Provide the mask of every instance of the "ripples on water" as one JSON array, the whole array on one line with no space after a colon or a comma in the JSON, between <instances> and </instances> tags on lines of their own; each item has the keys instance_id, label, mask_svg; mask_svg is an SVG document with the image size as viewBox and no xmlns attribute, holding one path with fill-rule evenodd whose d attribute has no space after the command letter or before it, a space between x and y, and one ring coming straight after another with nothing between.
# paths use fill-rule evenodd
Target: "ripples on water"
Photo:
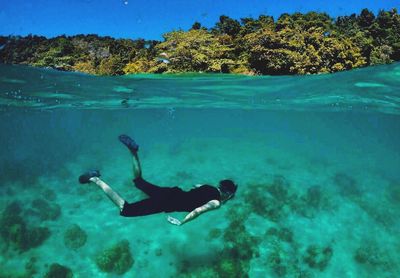
<instances>
[{"instance_id":1,"label":"ripples on water","mask_svg":"<svg viewBox=\"0 0 400 278\"><path fill-rule=\"evenodd\" d=\"M103 109L180 107L193 108L226 108L280 110L325 111L351 110L362 111L378 111L391 114L399 114L400 86L400 64L379 66L339 73L307 76L254 76L195 74L169 75L132 75L116 77L98 77L75 73L70 73L20 66L0 65L0 108L15 107L37 108L42 109L65 108Z\"/></svg>"}]
</instances>

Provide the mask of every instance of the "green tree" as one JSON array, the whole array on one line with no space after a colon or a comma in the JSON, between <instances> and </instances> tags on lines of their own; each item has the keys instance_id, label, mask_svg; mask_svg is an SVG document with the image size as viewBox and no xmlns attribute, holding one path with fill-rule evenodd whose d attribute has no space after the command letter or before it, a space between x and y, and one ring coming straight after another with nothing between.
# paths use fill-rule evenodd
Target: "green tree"
<instances>
[{"instance_id":1,"label":"green tree","mask_svg":"<svg viewBox=\"0 0 400 278\"><path fill-rule=\"evenodd\" d=\"M371 65L382 64L387 64L393 62L393 61L391 58L393 53L393 49L391 46L385 45L381 45L383 46L378 46L372 49L371 53L370 62Z\"/></svg>"},{"instance_id":2,"label":"green tree","mask_svg":"<svg viewBox=\"0 0 400 278\"><path fill-rule=\"evenodd\" d=\"M240 31L240 35L243 36L257 31L261 29L273 29L274 27L274 22L273 17L270 16L260 15L258 19L249 18L249 17L245 18L241 18L241 23L242 23Z\"/></svg>"},{"instance_id":3,"label":"green tree","mask_svg":"<svg viewBox=\"0 0 400 278\"><path fill-rule=\"evenodd\" d=\"M251 34L246 37L250 54L249 58L250 66L260 73L265 74L299 74L325 72L333 72L361 66L365 64L365 60L361 57L361 49L354 45L351 40L332 36L326 36L324 30L320 27L310 27L306 32L298 29L284 28L277 32L270 30L264 30Z\"/></svg>"},{"instance_id":4,"label":"green tree","mask_svg":"<svg viewBox=\"0 0 400 278\"><path fill-rule=\"evenodd\" d=\"M196 21L196 23L195 21L191 28L191 30L199 30L201 27L201 23L200 23Z\"/></svg>"},{"instance_id":5,"label":"green tree","mask_svg":"<svg viewBox=\"0 0 400 278\"><path fill-rule=\"evenodd\" d=\"M284 29L299 30L308 30L309 28L313 28L317 27L321 28L326 31L330 31L333 26L333 20L326 13L322 13L310 12L306 14L298 13L298 12L291 15L285 13L280 16L276 24L276 30L279 31Z\"/></svg>"},{"instance_id":6,"label":"green tree","mask_svg":"<svg viewBox=\"0 0 400 278\"><path fill-rule=\"evenodd\" d=\"M123 69L123 70L125 74L148 73L146 72L156 72L161 69L157 68L158 64L157 62L153 60L149 60L143 57L140 58L134 60L134 61L127 63Z\"/></svg>"},{"instance_id":7,"label":"green tree","mask_svg":"<svg viewBox=\"0 0 400 278\"><path fill-rule=\"evenodd\" d=\"M124 65L120 56L116 55L112 55L102 60L101 61L99 66L98 67L98 74L103 75L120 75L124 73L123 69Z\"/></svg>"},{"instance_id":8,"label":"green tree","mask_svg":"<svg viewBox=\"0 0 400 278\"><path fill-rule=\"evenodd\" d=\"M375 20L375 16L372 12L367 9L363 9L361 12L360 16L357 17L357 22L359 27L360 26L362 28L367 28L373 24Z\"/></svg>"},{"instance_id":9,"label":"green tree","mask_svg":"<svg viewBox=\"0 0 400 278\"><path fill-rule=\"evenodd\" d=\"M230 36L235 37L239 32L241 27L239 21L233 19L227 16L223 15L221 15L219 19L219 22L217 22L215 28L213 28L214 33L219 34L226 34Z\"/></svg>"},{"instance_id":10,"label":"green tree","mask_svg":"<svg viewBox=\"0 0 400 278\"><path fill-rule=\"evenodd\" d=\"M220 72L224 70L228 65L233 64L233 60L229 57L232 50L231 46L226 44L223 39L223 37L216 37L204 30L191 30L187 32L181 31L176 31L168 33L164 35L165 41L156 46L158 53L163 55L168 62L167 67L167 72L186 72L195 71Z\"/></svg>"},{"instance_id":11,"label":"green tree","mask_svg":"<svg viewBox=\"0 0 400 278\"><path fill-rule=\"evenodd\" d=\"M201 22L195 22L189 31L174 31L164 35L164 41L137 39L115 39L108 36L102 37L94 34L70 36L64 35L49 39L35 35L0 37L0 62L5 63L27 64L64 70L74 70L97 74L112 75L141 72L183 72L190 71L223 72L273 74L302 74L339 71L372 64L388 63L400 60L400 16L395 8L387 11L382 10L376 15L367 9L363 9L358 15L340 16L334 21L325 13L310 12L306 13L282 14L275 23L271 16L261 15L257 18L245 17L239 21L223 15L211 30L201 26Z\"/></svg>"}]
</instances>

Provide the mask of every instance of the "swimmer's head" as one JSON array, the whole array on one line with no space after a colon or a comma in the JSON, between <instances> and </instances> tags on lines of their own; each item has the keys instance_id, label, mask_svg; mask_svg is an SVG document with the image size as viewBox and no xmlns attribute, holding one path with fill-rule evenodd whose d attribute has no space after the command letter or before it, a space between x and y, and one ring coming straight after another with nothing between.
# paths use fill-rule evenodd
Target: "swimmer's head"
<instances>
[{"instance_id":1,"label":"swimmer's head","mask_svg":"<svg viewBox=\"0 0 400 278\"><path fill-rule=\"evenodd\" d=\"M230 199L230 198L234 197L236 191L238 186L231 180L230 180L226 179L228 180L222 180L219 182L219 186L218 186L222 194L223 193L226 197L226 199Z\"/></svg>"}]
</instances>

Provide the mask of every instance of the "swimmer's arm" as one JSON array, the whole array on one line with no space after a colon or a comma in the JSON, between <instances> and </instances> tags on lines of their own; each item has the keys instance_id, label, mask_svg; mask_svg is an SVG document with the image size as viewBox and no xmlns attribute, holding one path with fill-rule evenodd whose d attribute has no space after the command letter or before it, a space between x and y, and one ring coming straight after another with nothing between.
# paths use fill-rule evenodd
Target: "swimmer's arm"
<instances>
[{"instance_id":1,"label":"swimmer's arm","mask_svg":"<svg viewBox=\"0 0 400 278\"><path fill-rule=\"evenodd\" d=\"M181 221L170 216L168 216L167 220L172 224L177 225L179 226L192 220L201 214L210 210L212 210L220 207L220 202L217 200L212 200L210 201L204 205L195 209L191 212Z\"/></svg>"}]
</instances>

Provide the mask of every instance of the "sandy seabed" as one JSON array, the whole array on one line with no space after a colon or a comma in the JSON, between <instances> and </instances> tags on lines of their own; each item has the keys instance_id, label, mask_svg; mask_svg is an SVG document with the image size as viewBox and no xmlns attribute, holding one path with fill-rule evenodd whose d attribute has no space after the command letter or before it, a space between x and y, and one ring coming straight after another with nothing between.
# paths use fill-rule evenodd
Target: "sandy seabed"
<instances>
[{"instance_id":1,"label":"sandy seabed","mask_svg":"<svg viewBox=\"0 0 400 278\"><path fill-rule=\"evenodd\" d=\"M400 240L398 236L400 208L400 185L384 178L370 165L350 161L346 164L319 159L259 143L247 143L241 139L212 138L208 139L188 140L175 144L156 144L139 152L145 179L161 186L179 186L187 190L197 183L217 184L220 179L230 178L239 184L237 196L219 209L205 214L181 227L169 224L164 213L144 217L124 218L119 216L119 211L96 185L79 185L77 177L91 166L100 169L103 179L127 200L132 202L146 197L132 184L131 161L129 153L122 147L111 156L100 154L101 146L95 146L61 165L52 175L36 175L28 184L26 180L10 180L0 186L1 210L4 218L6 207L16 200L20 205L22 219L30 226L47 227L52 234L38 246L21 252L9 241L1 240L0 277L43 277L49 270L51 264L57 263L70 268L75 277L242 277L306 277L400 277ZM128 240L130 252L134 261L128 271L121 275L101 271L95 262L98 254L124 239ZM66 229L75 223L88 235L84 245L75 249L68 248L64 240ZM57 205L61 208L61 214L52 218L41 215L35 208L38 199L53 208ZM186 213L171 213L173 217L183 218Z\"/></svg>"}]
</instances>

